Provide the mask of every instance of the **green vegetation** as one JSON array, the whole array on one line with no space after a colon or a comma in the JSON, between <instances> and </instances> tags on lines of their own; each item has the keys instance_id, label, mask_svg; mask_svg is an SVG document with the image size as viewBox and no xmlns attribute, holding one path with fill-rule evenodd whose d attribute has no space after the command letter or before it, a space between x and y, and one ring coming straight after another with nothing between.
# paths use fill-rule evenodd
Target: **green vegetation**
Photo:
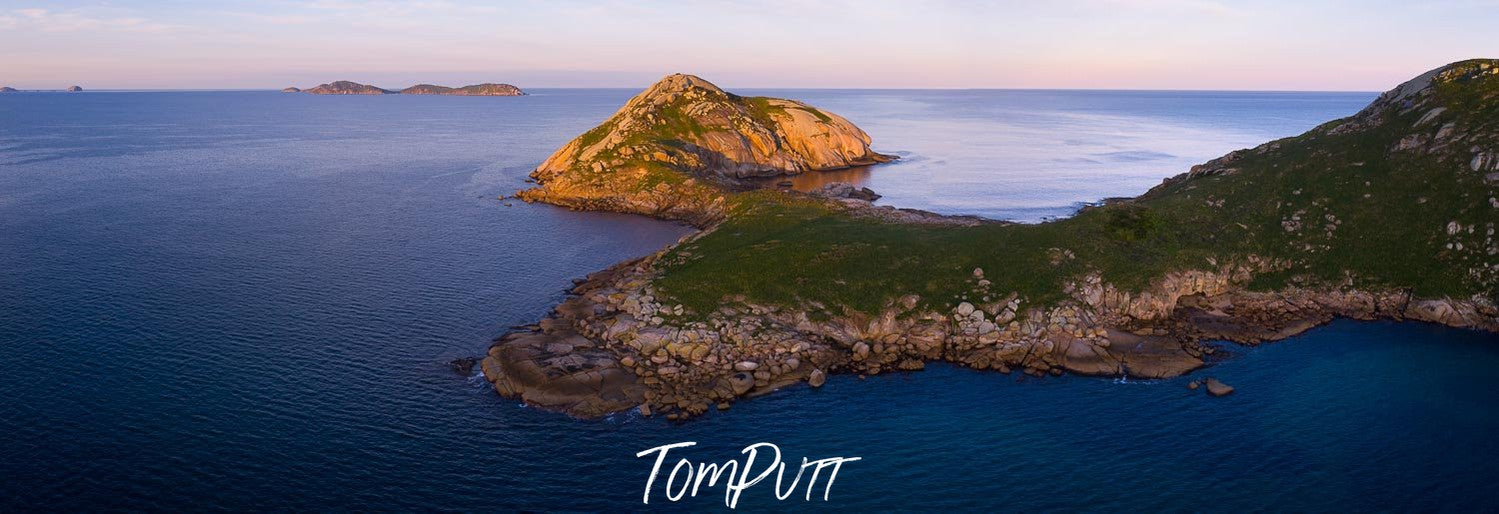
<instances>
[{"instance_id":1,"label":"green vegetation","mask_svg":"<svg viewBox=\"0 0 1499 514\"><path fill-rule=\"evenodd\" d=\"M1366 289L1409 288L1419 297L1496 295L1492 229L1499 218L1492 204L1496 189L1469 167L1476 141L1499 149L1499 75L1458 66L1453 80L1440 82L1419 106L1391 105L1378 112L1383 121L1341 133L1333 129L1352 119L1328 123L1301 136L1285 139L1209 166L1215 172L1169 182L1139 199L1088 209L1069 219L1036 225L994 224L971 227L902 224L855 216L818 201L765 191L734 195L728 219L713 232L673 249L658 264L657 291L700 315L716 309L723 299L741 295L751 302L818 310L820 304L873 313L906 294L918 294L928 306L951 305L963 299L975 301L972 269L983 268L996 296L1015 291L1032 304L1062 299L1064 283L1093 271L1122 290L1138 290L1170 270L1217 269L1215 263L1243 260L1251 255L1292 262L1290 270L1255 277L1252 288L1277 289L1291 285L1350 285ZM777 108L760 99L748 98L758 112ZM1397 149L1402 139L1419 136L1413 148ZM1416 124L1438 106L1447 110ZM1447 143L1437 136L1450 123Z\"/></svg>"},{"instance_id":2,"label":"green vegetation","mask_svg":"<svg viewBox=\"0 0 1499 514\"><path fill-rule=\"evenodd\" d=\"M569 147L572 153L559 160L561 169L549 169L546 178L558 188L582 193L584 197L627 199L642 193L662 193L661 185L674 186L685 184L690 179L710 183L731 182L701 168L711 166L702 149L714 145L713 140L731 141L735 134L753 133L768 137L792 110L802 110L825 124L835 120L828 114L800 103L763 97L743 97L724 92L698 78L673 76L634 99L614 117L580 135ZM672 194L691 203L703 204L724 192L701 184L669 188Z\"/></svg>"},{"instance_id":3,"label":"green vegetation","mask_svg":"<svg viewBox=\"0 0 1499 514\"><path fill-rule=\"evenodd\" d=\"M792 103L787 101L764 97L735 97L742 102L750 111L753 117L769 125L773 115L780 115L789 116L786 109L797 109L809 113L822 122L827 123L833 119L818 109L798 103L788 106L773 104L773 101Z\"/></svg>"},{"instance_id":4,"label":"green vegetation","mask_svg":"<svg viewBox=\"0 0 1499 514\"><path fill-rule=\"evenodd\" d=\"M983 268L995 291L1016 292L1032 303L1062 299L1063 282L1095 269L1120 287L1141 287L1151 278L1174 268L1205 265L1206 257L1220 254L1223 241L1214 234L1182 226L1180 230L1165 230L1167 224L1149 207L1125 205L1093 209L1067 221L1034 225L988 225L969 227L891 223L833 211L821 202L791 200L779 193L763 192L738 198L741 207L712 233L674 249L662 262L658 289L695 312L710 312L723 298L741 294L755 303L806 307L818 302L873 313L905 294L919 294L925 304L954 304L962 300L991 301L999 298L970 297L972 269Z\"/></svg>"}]
</instances>

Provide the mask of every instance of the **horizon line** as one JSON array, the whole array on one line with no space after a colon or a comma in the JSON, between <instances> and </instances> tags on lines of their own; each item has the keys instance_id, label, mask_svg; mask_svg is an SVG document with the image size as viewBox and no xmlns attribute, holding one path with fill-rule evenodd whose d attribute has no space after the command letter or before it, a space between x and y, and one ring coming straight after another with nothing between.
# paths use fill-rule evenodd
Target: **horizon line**
<instances>
[{"instance_id":1,"label":"horizon line","mask_svg":"<svg viewBox=\"0 0 1499 514\"><path fill-rule=\"evenodd\" d=\"M1066 91L1089 92L1165 92L1232 93L1383 93L1378 90L1298 89L1231 89L1113 88L1023 87L804 87L762 86L737 88L720 86L727 91L741 90L874 91ZM81 91L74 92L63 89L15 89L14 93L61 93L134 92L282 92L282 88L242 87L224 88L85 88ZM644 90L651 86L542 86L528 87L516 86L524 91L539 90ZM381 95L322 95L327 96L385 96ZM391 90L393 95L402 94L397 90Z\"/></svg>"}]
</instances>

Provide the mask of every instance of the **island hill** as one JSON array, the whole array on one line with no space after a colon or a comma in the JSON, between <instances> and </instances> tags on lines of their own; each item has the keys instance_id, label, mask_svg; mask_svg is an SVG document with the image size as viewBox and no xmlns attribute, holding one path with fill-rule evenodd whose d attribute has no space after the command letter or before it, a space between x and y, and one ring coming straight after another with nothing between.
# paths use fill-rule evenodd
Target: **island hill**
<instances>
[{"instance_id":1,"label":"island hill","mask_svg":"<svg viewBox=\"0 0 1499 514\"><path fill-rule=\"evenodd\" d=\"M1384 94L1360 112L1292 137L1229 153L1172 178L1138 198L1111 201L1056 222L1020 224L956 218L870 205L837 187L811 194L755 188L746 177L807 172L887 160L869 148L867 135L839 116L797 102L732 95L696 77L674 74L642 93L603 124L566 144L532 174L538 185L519 197L576 208L621 211L686 221L704 229L661 251L590 275L547 317L534 326L499 338L482 361L482 372L500 394L584 418L630 409L680 420L800 382L820 387L830 373L865 374L920 369L931 360L1002 372L1170 378L1202 367L1212 339L1251 345L1290 337L1337 317L1422 321L1489 331L1499 330L1499 238L1499 60L1469 60L1434 69Z\"/></svg>"},{"instance_id":2,"label":"island hill","mask_svg":"<svg viewBox=\"0 0 1499 514\"><path fill-rule=\"evenodd\" d=\"M489 83L473 85L456 88L426 84L420 84L398 91L387 90L374 86L347 81L336 81L304 90L293 87L284 88L283 92L293 93L297 92L314 94L337 95L372 95L395 94L473 96L524 96L524 91L512 85Z\"/></svg>"},{"instance_id":3,"label":"island hill","mask_svg":"<svg viewBox=\"0 0 1499 514\"><path fill-rule=\"evenodd\" d=\"M11 93L20 92L20 90L7 86L3 86L5 87L0 87L0 93ZM69 92L82 92L83 90L80 86L74 85L67 88L62 91Z\"/></svg>"}]
</instances>

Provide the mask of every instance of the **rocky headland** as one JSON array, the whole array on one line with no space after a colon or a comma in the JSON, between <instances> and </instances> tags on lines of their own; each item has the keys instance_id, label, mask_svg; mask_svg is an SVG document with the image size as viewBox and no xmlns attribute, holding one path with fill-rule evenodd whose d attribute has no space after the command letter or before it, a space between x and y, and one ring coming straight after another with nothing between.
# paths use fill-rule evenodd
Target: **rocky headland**
<instances>
[{"instance_id":1,"label":"rocky headland","mask_svg":"<svg viewBox=\"0 0 1499 514\"><path fill-rule=\"evenodd\" d=\"M300 92L312 94L345 95L372 95L395 94L467 96L522 96L526 94L517 87L507 84L486 83L455 88L426 84L417 85L399 91L395 91L349 81L336 81L304 90L291 87L281 90L285 92Z\"/></svg>"},{"instance_id":2,"label":"rocky headland","mask_svg":"<svg viewBox=\"0 0 1499 514\"><path fill-rule=\"evenodd\" d=\"M14 88L6 86L7 87L0 87L0 93L4 93L17 92L18 90Z\"/></svg>"},{"instance_id":3,"label":"rocky headland","mask_svg":"<svg viewBox=\"0 0 1499 514\"><path fill-rule=\"evenodd\" d=\"M480 364L498 393L582 418L630 409L680 420L801 382L820 387L830 374L874 374L942 361L1001 372L1166 378L1201 368L1216 339L1249 345L1284 339L1337 318L1411 320L1499 332L1499 238L1499 60L1468 60L1435 69L1382 95L1362 111L1296 136L1229 153L1172 178L1138 198L1112 200L1063 220L1029 226L871 206L874 193L836 185L812 195L745 187L744 178L882 162L865 134L842 118L793 101L737 97L693 76L671 75L635 98L609 120L561 148L532 174L540 185L520 197L575 208L631 212L691 222L705 229L659 252L589 275L552 314L535 326L500 337ZM1209 379L1207 391L1217 397L1233 389Z\"/></svg>"}]
</instances>

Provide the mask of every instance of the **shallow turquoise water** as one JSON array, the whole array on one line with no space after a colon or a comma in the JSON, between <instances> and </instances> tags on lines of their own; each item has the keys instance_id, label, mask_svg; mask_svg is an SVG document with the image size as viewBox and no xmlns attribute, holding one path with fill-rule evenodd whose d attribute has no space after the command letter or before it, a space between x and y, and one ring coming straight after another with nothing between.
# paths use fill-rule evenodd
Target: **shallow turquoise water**
<instances>
[{"instance_id":1,"label":"shallow turquoise water","mask_svg":"<svg viewBox=\"0 0 1499 514\"><path fill-rule=\"evenodd\" d=\"M494 197L521 188L524 174L558 145L612 113L632 91L542 91L524 98L385 97L349 98L250 92L30 94L0 96L0 399L0 509L589 510L638 507L650 463L634 453L663 443L698 441L685 457L724 461L754 442L775 442L791 457L861 456L841 469L829 503L774 502L767 483L746 491L740 507L798 507L841 510L958 508L1209 511L1280 510L1492 510L1499 394L1499 341L1494 336L1415 324L1339 322L1284 343L1218 352L1228 358L1190 377L1153 384L1069 377L1030 379L935 365L923 372L869 378L833 377L823 389L793 388L684 425L624 414L601 422L580 422L499 399L478 380L448 370L451 358L478 354L510 325L532 322L561 298L569 279L670 243L688 229L638 218L504 203ZM1131 193L1131 184L1180 172L1176 159L1194 162L1352 112L1371 94L831 91L778 92L832 108L870 130L882 150L902 152L906 161L865 175L883 194L941 210L978 204L990 216L1023 218L1067 212L1078 199ZM1028 147L1087 149L1057 155L1048 173L1023 172L1038 157L1009 143L961 145L990 130L1000 143L1030 133ZM1184 388L1187 379L1217 375L1239 392L1216 400ZM712 508L723 504L721 488L671 505L655 495L650 507ZM1161 162L1162 170L1065 162L1115 151L1120 162ZM1117 150L1095 149L1109 132L1129 131ZM921 187L919 177L940 173L949 179ZM953 184L978 191L950 201ZM1199 132L1195 145L1172 135Z\"/></svg>"}]
</instances>

